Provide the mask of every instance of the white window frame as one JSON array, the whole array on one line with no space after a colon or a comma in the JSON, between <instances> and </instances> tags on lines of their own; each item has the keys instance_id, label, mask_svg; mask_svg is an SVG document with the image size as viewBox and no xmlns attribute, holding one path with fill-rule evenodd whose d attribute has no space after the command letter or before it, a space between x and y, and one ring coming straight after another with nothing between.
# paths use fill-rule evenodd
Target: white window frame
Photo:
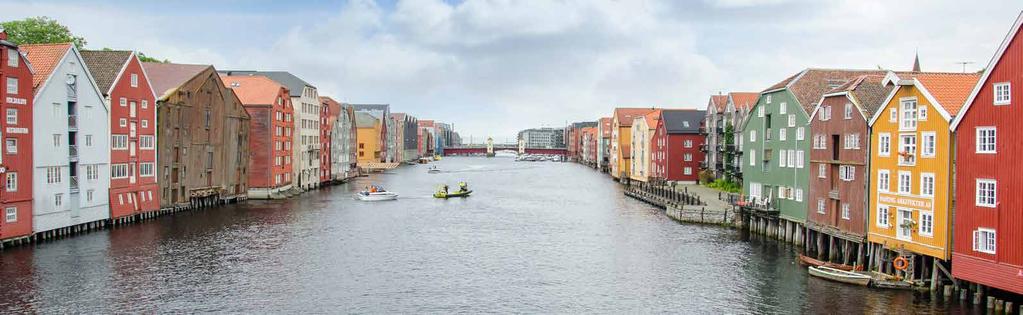
<instances>
[{"instance_id":1,"label":"white window frame","mask_svg":"<svg viewBox=\"0 0 1023 315\"><path fill-rule=\"evenodd\" d=\"M16 68L19 66L19 62L20 54L16 49L11 48L7 48L8 53L7 56L7 65L10 67Z\"/></svg>"},{"instance_id":2,"label":"white window frame","mask_svg":"<svg viewBox=\"0 0 1023 315\"><path fill-rule=\"evenodd\" d=\"M778 129L779 137L779 141L786 141L787 137L787 128L780 128Z\"/></svg>"},{"instance_id":3,"label":"white window frame","mask_svg":"<svg viewBox=\"0 0 1023 315\"><path fill-rule=\"evenodd\" d=\"M920 190L919 195L926 197L934 197L936 186L936 179L934 173L921 173L920 180Z\"/></svg>"},{"instance_id":4,"label":"white window frame","mask_svg":"<svg viewBox=\"0 0 1023 315\"><path fill-rule=\"evenodd\" d=\"M138 74L134 73L130 74L130 86L134 88L137 87L138 87Z\"/></svg>"},{"instance_id":5,"label":"white window frame","mask_svg":"<svg viewBox=\"0 0 1023 315\"><path fill-rule=\"evenodd\" d=\"M913 131L917 130L918 124L918 109L920 105L915 97L905 97L900 99L899 104L900 117L899 122L899 131Z\"/></svg>"},{"instance_id":6,"label":"white window frame","mask_svg":"<svg viewBox=\"0 0 1023 315\"><path fill-rule=\"evenodd\" d=\"M932 237L934 228L934 215L932 211L920 210L919 213L917 223L918 221L918 234L923 236ZM929 220L925 220L925 216L930 218ZM928 223L929 221L929 225L924 223Z\"/></svg>"},{"instance_id":7,"label":"white window frame","mask_svg":"<svg viewBox=\"0 0 1023 315\"><path fill-rule=\"evenodd\" d=\"M151 162L145 162L139 164L139 176L142 177L155 177L155 163ZM145 171L148 165L149 172L145 172Z\"/></svg>"},{"instance_id":8,"label":"white window frame","mask_svg":"<svg viewBox=\"0 0 1023 315\"><path fill-rule=\"evenodd\" d=\"M993 208L997 207L997 181L993 179L976 179L975 190L975 202L976 206L980 207ZM990 196L983 192L988 191L988 185L990 185Z\"/></svg>"},{"instance_id":9,"label":"white window frame","mask_svg":"<svg viewBox=\"0 0 1023 315\"><path fill-rule=\"evenodd\" d=\"M1011 86L1010 82L1001 82L993 84L993 105L1009 105L1011 102ZM999 96L1001 96L1000 92L1005 92L1004 99ZM1004 90L1000 89L1004 88Z\"/></svg>"},{"instance_id":10,"label":"white window frame","mask_svg":"<svg viewBox=\"0 0 1023 315\"><path fill-rule=\"evenodd\" d=\"M891 211L891 207L887 205L878 205L877 213L875 222L876 226L887 229L890 228L890 222L889 218Z\"/></svg>"},{"instance_id":11,"label":"white window frame","mask_svg":"<svg viewBox=\"0 0 1023 315\"><path fill-rule=\"evenodd\" d=\"M848 203L842 203L841 206L841 218L845 220L850 220L851 218L851 213L850 204Z\"/></svg>"},{"instance_id":12,"label":"white window frame","mask_svg":"<svg viewBox=\"0 0 1023 315\"><path fill-rule=\"evenodd\" d=\"M805 131L804 127L797 127L796 132L796 140L799 141L803 141L805 138Z\"/></svg>"},{"instance_id":13,"label":"white window frame","mask_svg":"<svg viewBox=\"0 0 1023 315\"><path fill-rule=\"evenodd\" d=\"M927 120L928 112L928 107L926 106L920 106L919 105L918 110L919 111L917 120L920 121L925 121Z\"/></svg>"},{"instance_id":14,"label":"white window frame","mask_svg":"<svg viewBox=\"0 0 1023 315\"><path fill-rule=\"evenodd\" d=\"M12 172L8 171L5 176L5 187L7 192L16 192L18 189L18 172Z\"/></svg>"},{"instance_id":15,"label":"white window frame","mask_svg":"<svg viewBox=\"0 0 1023 315\"><path fill-rule=\"evenodd\" d=\"M18 110L15 108L8 108L6 111L6 123L9 125L17 125L18 119Z\"/></svg>"},{"instance_id":16,"label":"white window frame","mask_svg":"<svg viewBox=\"0 0 1023 315\"><path fill-rule=\"evenodd\" d=\"M846 103L845 106L844 115L844 119L848 120L852 119L853 108L853 104L851 103Z\"/></svg>"},{"instance_id":17,"label":"white window frame","mask_svg":"<svg viewBox=\"0 0 1023 315\"><path fill-rule=\"evenodd\" d=\"M750 143L755 143L756 141L756 130L750 130L749 136L750 140L749 138Z\"/></svg>"},{"instance_id":18,"label":"white window frame","mask_svg":"<svg viewBox=\"0 0 1023 315\"><path fill-rule=\"evenodd\" d=\"M878 144L878 155L884 157L890 157L891 153L891 133L879 133Z\"/></svg>"},{"instance_id":19,"label":"white window frame","mask_svg":"<svg viewBox=\"0 0 1023 315\"><path fill-rule=\"evenodd\" d=\"M783 115L787 114L787 104L786 102L782 102L780 103L779 104L779 114Z\"/></svg>"},{"instance_id":20,"label":"white window frame","mask_svg":"<svg viewBox=\"0 0 1023 315\"><path fill-rule=\"evenodd\" d=\"M897 123L898 121L898 109L896 108L893 108L889 109L889 122L892 123Z\"/></svg>"},{"instance_id":21,"label":"white window frame","mask_svg":"<svg viewBox=\"0 0 1023 315\"><path fill-rule=\"evenodd\" d=\"M756 149L752 149L750 150L749 159L749 166L756 166Z\"/></svg>"},{"instance_id":22,"label":"white window frame","mask_svg":"<svg viewBox=\"0 0 1023 315\"><path fill-rule=\"evenodd\" d=\"M898 180L897 185L898 183L897 192L900 194L911 194L912 190L912 182L911 184L912 176L912 172L908 171L898 171ZM906 183L903 182L903 179L907 179Z\"/></svg>"},{"instance_id":23,"label":"white window frame","mask_svg":"<svg viewBox=\"0 0 1023 315\"><path fill-rule=\"evenodd\" d=\"M146 149L150 150L155 148L155 137L151 135L143 135L139 137L139 149Z\"/></svg>"},{"instance_id":24,"label":"white window frame","mask_svg":"<svg viewBox=\"0 0 1023 315\"><path fill-rule=\"evenodd\" d=\"M128 164L125 164L111 164L111 179L121 179L129 177L128 170Z\"/></svg>"},{"instance_id":25,"label":"white window frame","mask_svg":"<svg viewBox=\"0 0 1023 315\"><path fill-rule=\"evenodd\" d=\"M821 164L818 164L818 178L825 179L827 178L827 164L823 163L819 163Z\"/></svg>"},{"instance_id":26,"label":"white window frame","mask_svg":"<svg viewBox=\"0 0 1023 315\"><path fill-rule=\"evenodd\" d=\"M18 139L14 138L8 138L6 139L5 140L5 144L6 150L8 154L14 154L18 153Z\"/></svg>"},{"instance_id":27,"label":"white window frame","mask_svg":"<svg viewBox=\"0 0 1023 315\"><path fill-rule=\"evenodd\" d=\"M118 134L112 134L111 137L111 150L128 150L128 135Z\"/></svg>"},{"instance_id":28,"label":"white window frame","mask_svg":"<svg viewBox=\"0 0 1023 315\"><path fill-rule=\"evenodd\" d=\"M899 139L899 150L898 165L903 166L912 166L916 165L918 152L917 148L919 144L917 138L917 134L900 134ZM906 139L913 139L913 145L908 145ZM908 159L900 154L903 152L907 152L909 157Z\"/></svg>"},{"instance_id":29,"label":"white window frame","mask_svg":"<svg viewBox=\"0 0 1023 315\"><path fill-rule=\"evenodd\" d=\"M778 151L779 153L779 162L778 166L781 168L784 168L788 166L787 161L787 150L783 149L782 149Z\"/></svg>"},{"instance_id":30,"label":"white window frame","mask_svg":"<svg viewBox=\"0 0 1023 315\"><path fill-rule=\"evenodd\" d=\"M996 230L988 228L979 228L973 231L973 250L977 252L985 253L993 255L997 253L997 234ZM983 243L983 247L979 245Z\"/></svg>"},{"instance_id":31,"label":"white window frame","mask_svg":"<svg viewBox=\"0 0 1023 315\"><path fill-rule=\"evenodd\" d=\"M795 114L789 114L787 118L788 127L795 127L796 123Z\"/></svg>"},{"instance_id":32,"label":"white window frame","mask_svg":"<svg viewBox=\"0 0 1023 315\"><path fill-rule=\"evenodd\" d=\"M976 154L993 154L997 153L997 131L996 127L990 126L985 126L983 127L976 127L975 137L976 139ZM987 136L986 132L990 132L991 134ZM990 143L986 142L990 138Z\"/></svg>"},{"instance_id":33,"label":"white window frame","mask_svg":"<svg viewBox=\"0 0 1023 315\"><path fill-rule=\"evenodd\" d=\"M826 214L825 205L825 200L822 198L818 198L817 203L817 213L820 214Z\"/></svg>"},{"instance_id":34,"label":"white window frame","mask_svg":"<svg viewBox=\"0 0 1023 315\"><path fill-rule=\"evenodd\" d=\"M795 189L795 201L798 202L802 202L803 200L803 193L804 193L803 189L799 188Z\"/></svg>"},{"instance_id":35,"label":"white window frame","mask_svg":"<svg viewBox=\"0 0 1023 315\"><path fill-rule=\"evenodd\" d=\"M937 141L936 132L931 131L921 132L920 143L920 156L923 158L935 158L936 154ZM932 140L931 141L930 145L928 145L928 139Z\"/></svg>"},{"instance_id":36,"label":"white window frame","mask_svg":"<svg viewBox=\"0 0 1023 315\"><path fill-rule=\"evenodd\" d=\"M6 86L6 90L7 94L12 94L16 95L18 94L19 86L19 82L17 78L13 77L7 77Z\"/></svg>"},{"instance_id":37,"label":"white window frame","mask_svg":"<svg viewBox=\"0 0 1023 315\"><path fill-rule=\"evenodd\" d=\"M805 160L805 152L802 150L796 150L796 163L795 168L797 168L802 169L805 165L804 158Z\"/></svg>"},{"instance_id":38,"label":"white window frame","mask_svg":"<svg viewBox=\"0 0 1023 315\"><path fill-rule=\"evenodd\" d=\"M8 223L12 223L17 222L17 208L15 207L6 207L5 210L5 222Z\"/></svg>"}]
</instances>

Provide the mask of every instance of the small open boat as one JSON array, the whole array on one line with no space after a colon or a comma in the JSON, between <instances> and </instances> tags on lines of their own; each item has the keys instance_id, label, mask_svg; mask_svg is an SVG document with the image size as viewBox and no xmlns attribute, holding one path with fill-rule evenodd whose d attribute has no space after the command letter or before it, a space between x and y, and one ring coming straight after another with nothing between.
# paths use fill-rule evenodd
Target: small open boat
<instances>
[{"instance_id":1,"label":"small open boat","mask_svg":"<svg viewBox=\"0 0 1023 315\"><path fill-rule=\"evenodd\" d=\"M379 201L396 200L399 194L392 192L387 191L379 192L364 192L355 193L355 198L362 201Z\"/></svg>"},{"instance_id":2,"label":"small open boat","mask_svg":"<svg viewBox=\"0 0 1023 315\"><path fill-rule=\"evenodd\" d=\"M472 189L467 191L459 191L447 193L440 191L436 192L434 195L435 198L441 198L446 199L448 198L467 197L472 193Z\"/></svg>"},{"instance_id":3,"label":"small open boat","mask_svg":"<svg viewBox=\"0 0 1023 315\"><path fill-rule=\"evenodd\" d=\"M440 173L441 171L441 170L436 168L432 168L428 170L428 173L433 174Z\"/></svg>"},{"instance_id":4,"label":"small open boat","mask_svg":"<svg viewBox=\"0 0 1023 315\"><path fill-rule=\"evenodd\" d=\"M812 266L808 268L810 275L828 280L862 286L867 286L870 282L872 278L871 276L854 272L846 271L828 267L820 266Z\"/></svg>"},{"instance_id":5,"label":"small open boat","mask_svg":"<svg viewBox=\"0 0 1023 315\"><path fill-rule=\"evenodd\" d=\"M811 257L800 254L798 258L800 263L807 266L823 266L841 270L846 271L863 271L863 265L852 266L841 264L822 261Z\"/></svg>"}]
</instances>

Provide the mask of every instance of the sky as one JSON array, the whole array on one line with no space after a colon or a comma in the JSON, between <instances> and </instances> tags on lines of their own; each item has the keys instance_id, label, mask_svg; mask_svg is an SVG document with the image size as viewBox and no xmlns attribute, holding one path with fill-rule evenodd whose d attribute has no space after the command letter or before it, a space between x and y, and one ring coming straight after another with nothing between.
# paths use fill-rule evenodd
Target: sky
<instances>
[{"instance_id":1,"label":"sky","mask_svg":"<svg viewBox=\"0 0 1023 315\"><path fill-rule=\"evenodd\" d=\"M518 130L534 127L560 127L575 121L591 121L611 115L614 107L705 108L710 95L730 91L759 91L805 68L839 68L909 70L917 52L924 71L963 71L962 61L969 72L984 68L1023 7L1019 0L961 1L690 0L511 0L317 1L217 0L194 1L2 0L0 21L37 16L53 17L89 42L86 48L128 49L180 63L212 64L219 69L287 70L318 87L320 93L348 103L388 103L393 111L451 123L464 138L479 143L489 135L501 143L514 138Z\"/></svg>"}]
</instances>

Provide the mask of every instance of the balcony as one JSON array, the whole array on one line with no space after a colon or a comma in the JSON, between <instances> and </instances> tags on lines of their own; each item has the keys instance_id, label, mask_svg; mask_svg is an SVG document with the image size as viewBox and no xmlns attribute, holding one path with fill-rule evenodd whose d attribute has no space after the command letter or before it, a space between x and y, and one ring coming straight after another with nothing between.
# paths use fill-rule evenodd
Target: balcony
<instances>
[{"instance_id":1,"label":"balcony","mask_svg":"<svg viewBox=\"0 0 1023 315\"><path fill-rule=\"evenodd\" d=\"M718 125L719 126L715 127L715 132L718 134L723 134L724 132L724 128L722 126Z\"/></svg>"},{"instance_id":2,"label":"balcony","mask_svg":"<svg viewBox=\"0 0 1023 315\"><path fill-rule=\"evenodd\" d=\"M76 176L70 176L70 191L71 193L75 193L79 192L79 184L78 177Z\"/></svg>"},{"instance_id":3,"label":"balcony","mask_svg":"<svg viewBox=\"0 0 1023 315\"><path fill-rule=\"evenodd\" d=\"M78 131L77 116L78 115L70 114L72 115L68 115L68 125L69 131Z\"/></svg>"},{"instance_id":4,"label":"balcony","mask_svg":"<svg viewBox=\"0 0 1023 315\"><path fill-rule=\"evenodd\" d=\"M836 188L836 190L833 190L829 191L828 196L831 199L838 200L840 195L839 196L839 192Z\"/></svg>"},{"instance_id":5,"label":"balcony","mask_svg":"<svg viewBox=\"0 0 1023 315\"><path fill-rule=\"evenodd\" d=\"M77 145L69 145L69 159L71 162L75 162L79 160L79 155L77 147Z\"/></svg>"},{"instance_id":6,"label":"balcony","mask_svg":"<svg viewBox=\"0 0 1023 315\"><path fill-rule=\"evenodd\" d=\"M708 152L709 150L709 144L704 143L706 144L701 144L699 147L700 151L704 152Z\"/></svg>"}]
</instances>

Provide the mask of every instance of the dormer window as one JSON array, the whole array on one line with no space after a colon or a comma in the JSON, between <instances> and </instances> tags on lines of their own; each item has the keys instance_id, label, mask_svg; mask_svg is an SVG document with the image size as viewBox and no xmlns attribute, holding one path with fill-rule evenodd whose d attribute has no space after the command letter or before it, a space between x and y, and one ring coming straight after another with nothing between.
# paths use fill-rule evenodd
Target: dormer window
<instances>
[{"instance_id":1,"label":"dormer window","mask_svg":"<svg viewBox=\"0 0 1023 315\"><path fill-rule=\"evenodd\" d=\"M1010 104L1011 98L1011 86L1009 82L1005 82L1001 83L995 83L993 87L994 87L994 105L1006 105Z\"/></svg>"},{"instance_id":2,"label":"dormer window","mask_svg":"<svg viewBox=\"0 0 1023 315\"><path fill-rule=\"evenodd\" d=\"M19 54L17 50L8 47L7 52L8 50L7 61L7 65L10 67L18 67L19 61Z\"/></svg>"}]
</instances>

